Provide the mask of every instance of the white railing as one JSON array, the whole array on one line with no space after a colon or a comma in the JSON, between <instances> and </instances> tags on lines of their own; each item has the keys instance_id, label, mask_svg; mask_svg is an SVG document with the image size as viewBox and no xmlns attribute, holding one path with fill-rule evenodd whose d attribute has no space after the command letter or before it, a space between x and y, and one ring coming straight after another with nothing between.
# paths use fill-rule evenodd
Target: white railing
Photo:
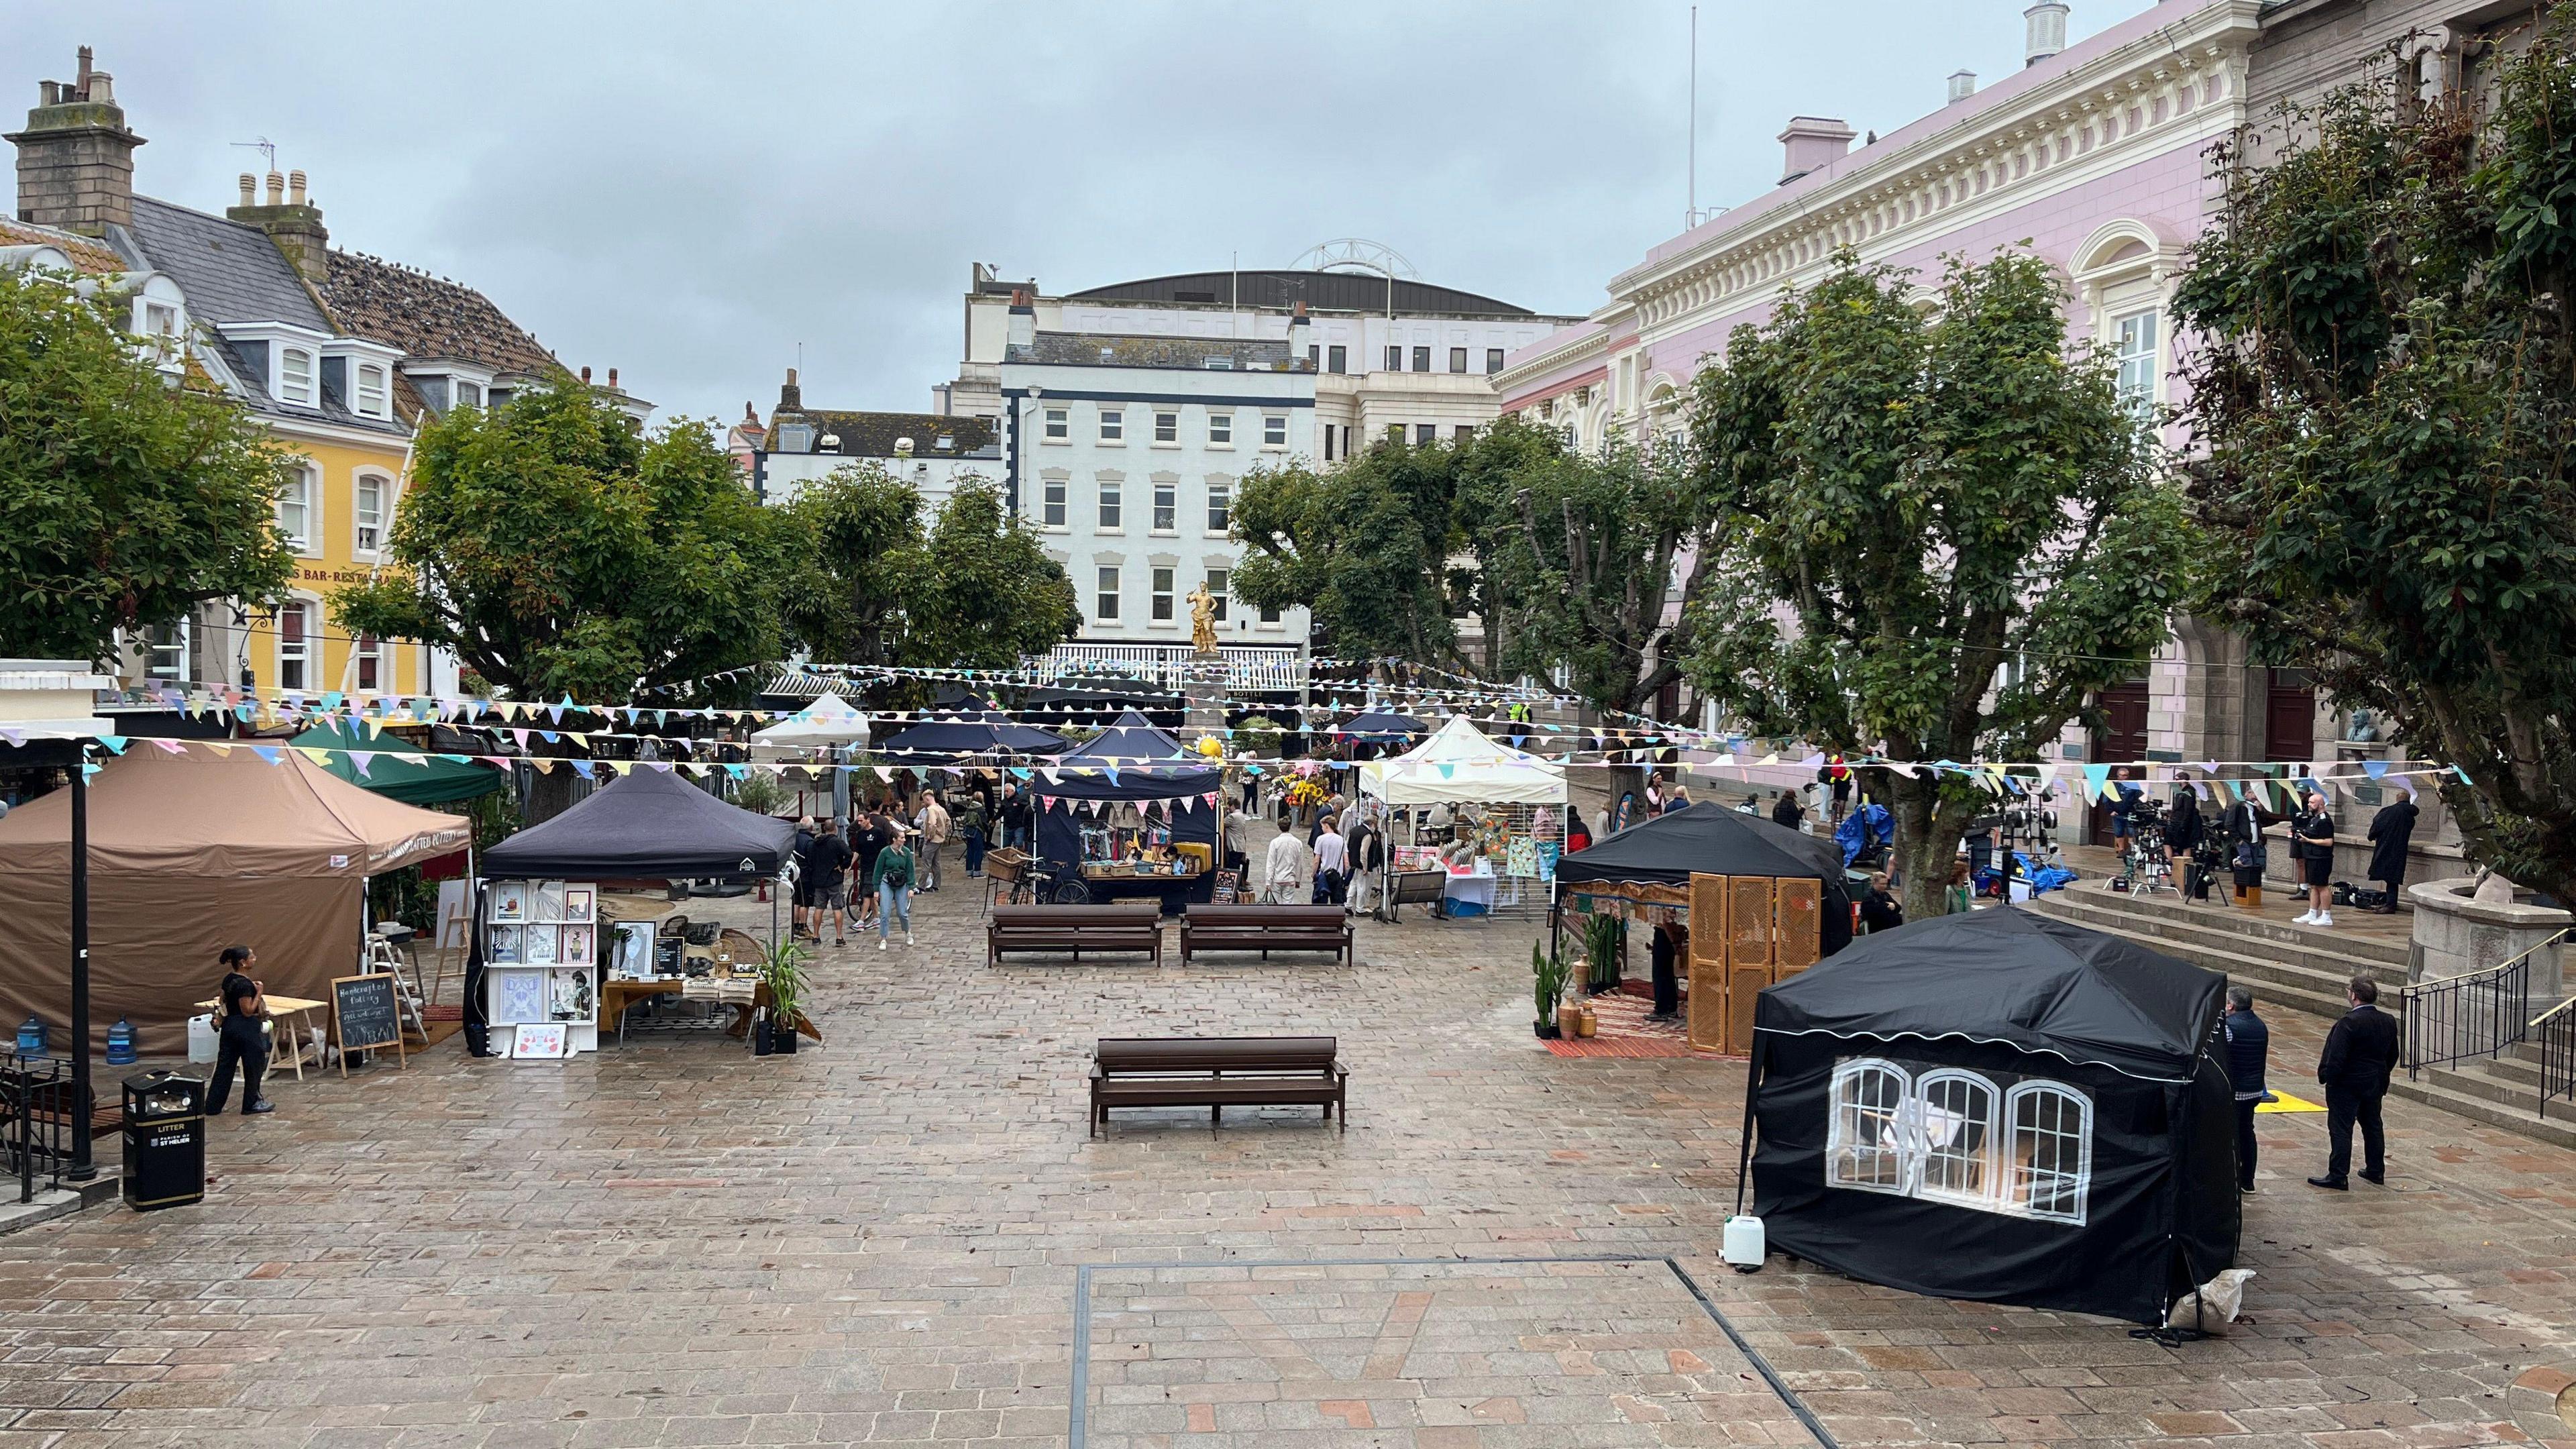
<instances>
[{"instance_id":1,"label":"white railing","mask_svg":"<svg viewBox=\"0 0 2576 1449\"><path fill-rule=\"evenodd\" d=\"M1061 687L1080 687L1086 679L1107 678L1141 680L1177 690L1187 680L1221 680L1229 688L1261 690L1300 690L1309 684L1309 667L1300 650L1221 645L1217 659L1211 662L1187 645L1087 643L1057 645L1046 657L1029 660L1031 670Z\"/></svg>"}]
</instances>

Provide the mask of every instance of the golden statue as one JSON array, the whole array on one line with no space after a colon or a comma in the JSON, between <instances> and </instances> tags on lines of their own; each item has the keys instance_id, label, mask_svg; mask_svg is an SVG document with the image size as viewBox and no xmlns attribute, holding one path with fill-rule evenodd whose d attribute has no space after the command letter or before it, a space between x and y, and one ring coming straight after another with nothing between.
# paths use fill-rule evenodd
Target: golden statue
<instances>
[{"instance_id":1,"label":"golden statue","mask_svg":"<svg viewBox=\"0 0 2576 1449\"><path fill-rule=\"evenodd\" d=\"M1191 610L1194 648L1198 654L1213 656L1219 652L1215 626L1215 601L1201 581L1187 596Z\"/></svg>"}]
</instances>

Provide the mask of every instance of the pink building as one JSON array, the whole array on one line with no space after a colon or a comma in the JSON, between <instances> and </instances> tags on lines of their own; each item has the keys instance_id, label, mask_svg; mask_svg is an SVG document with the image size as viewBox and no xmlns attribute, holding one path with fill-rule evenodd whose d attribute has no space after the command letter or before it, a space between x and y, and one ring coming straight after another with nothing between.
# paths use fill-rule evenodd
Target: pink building
<instances>
[{"instance_id":1,"label":"pink building","mask_svg":"<svg viewBox=\"0 0 2576 1449\"><path fill-rule=\"evenodd\" d=\"M1855 133L1839 119L1792 117L1783 132L1784 179L1769 192L1649 249L1641 261L1609 280L1609 300L1586 319L1510 356L1496 380L1505 409L1561 427L1585 447L1678 429L1693 376L1737 327L1766 319L1781 289L1813 285L1839 247L1937 279L1944 255L1984 258L2003 248L2026 248L2056 264L2067 281L2071 330L2117 353L2123 388L2142 407L2175 401L2168 305L2180 263L2218 201L2222 186L2205 153L2249 120L2247 78L2263 0L2170 0L2068 47L2066 3L2044 0L2025 11L2028 60L2025 69L1981 89L1972 74L1953 75L1948 105L1854 150ZM2065 740L2069 760L2253 759L2256 742L2274 759L2331 755L2332 727L2313 731L2314 692L2295 710L2273 709L2296 726L2277 740L2244 741L2247 720L2270 717L2211 695L2239 688L2245 668L2195 669L2206 653L2229 645L2183 621L2145 677L2105 696L2111 729Z\"/></svg>"}]
</instances>

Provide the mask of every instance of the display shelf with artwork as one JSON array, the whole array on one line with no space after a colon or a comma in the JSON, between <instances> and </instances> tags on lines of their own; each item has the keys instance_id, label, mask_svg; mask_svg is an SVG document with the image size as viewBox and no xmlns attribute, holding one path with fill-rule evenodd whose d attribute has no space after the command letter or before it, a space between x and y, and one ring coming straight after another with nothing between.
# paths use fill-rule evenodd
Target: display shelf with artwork
<instances>
[{"instance_id":1,"label":"display shelf with artwork","mask_svg":"<svg viewBox=\"0 0 2576 1449\"><path fill-rule=\"evenodd\" d=\"M600 936L596 884L555 881L499 881L488 889L485 931L485 1003L488 1022L496 1030L537 1025L560 1027L563 1057L598 1049Z\"/></svg>"}]
</instances>

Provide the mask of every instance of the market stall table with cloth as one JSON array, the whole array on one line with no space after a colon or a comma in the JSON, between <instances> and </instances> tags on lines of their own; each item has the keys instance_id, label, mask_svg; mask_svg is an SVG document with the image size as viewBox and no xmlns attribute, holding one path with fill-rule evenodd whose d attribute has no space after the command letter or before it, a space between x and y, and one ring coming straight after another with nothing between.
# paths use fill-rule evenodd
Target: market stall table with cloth
<instances>
[{"instance_id":1,"label":"market stall table with cloth","mask_svg":"<svg viewBox=\"0 0 2576 1449\"><path fill-rule=\"evenodd\" d=\"M1152 895L1162 900L1166 914L1176 914L1189 902L1207 903L1212 897L1224 774L1131 709L1088 743L1052 762L1016 771L1036 799L1035 851L1059 880L1054 900L1059 903Z\"/></svg>"}]
</instances>

